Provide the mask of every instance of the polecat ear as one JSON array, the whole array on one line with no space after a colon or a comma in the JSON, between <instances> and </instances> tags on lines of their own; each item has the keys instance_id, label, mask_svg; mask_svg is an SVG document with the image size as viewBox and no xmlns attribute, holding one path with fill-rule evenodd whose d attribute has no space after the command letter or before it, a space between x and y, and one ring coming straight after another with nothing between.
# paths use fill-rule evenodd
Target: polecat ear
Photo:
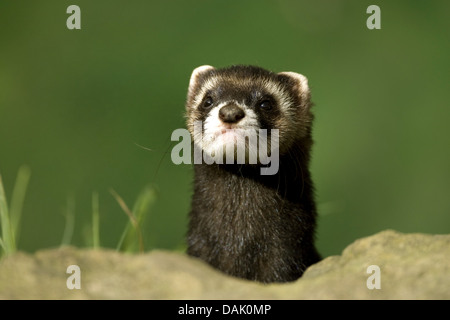
<instances>
[{"instance_id":1,"label":"polecat ear","mask_svg":"<svg viewBox=\"0 0 450 320\"><path fill-rule=\"evenodd\" d=\"M287 76L296 82L298 86L298 91L303 100L309 98L310 92L310 90L308 84L308 79L303 75L298 73L292 72L280 72L279 75L283 75Z\"/></svg>"},{"instance_id":2,"label":"polecat ear","mask_svg":"<svg viewBox=\"0 0 450 320\"><path fill-rule=\"evenodd\" d=\"M201 74L213 69L215 68L209 65L203 65L194 69L191 75L189 85L189 90L188 88L189 95L192 93L198 82Z\"/></svg>"}]
</instances>

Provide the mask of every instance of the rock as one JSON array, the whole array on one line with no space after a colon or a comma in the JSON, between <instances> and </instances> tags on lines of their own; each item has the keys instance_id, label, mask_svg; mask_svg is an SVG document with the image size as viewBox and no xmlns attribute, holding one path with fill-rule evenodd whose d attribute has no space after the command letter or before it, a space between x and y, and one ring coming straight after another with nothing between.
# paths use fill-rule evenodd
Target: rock
<instances>
[{"instance_id":1,"label":"rock","mask_svg":"<svg viewBox=\"0 0 450 320\"><path fill-rule=\"evenodd\" d=\"M0 261L0 299L450 299L450 235L403 234L393 231L384 231L375 235L357 240L346 248L340 256L331 256L310 267L299 280L291 283L266 285L230 277L215 270L201 261L181 253L161 251L154 251L143 254L130 255L108 250L90 250L68 247L39 251L34 254L17 253ZM66 273L68 265L76 265L80 267L81 274L80 279L81 289L68 289L66 283L71 274ZM377 274L367 273L367 268L375 264L379 269L381 289L367 289L367 279Z\"/></svg>"}]
</instances>

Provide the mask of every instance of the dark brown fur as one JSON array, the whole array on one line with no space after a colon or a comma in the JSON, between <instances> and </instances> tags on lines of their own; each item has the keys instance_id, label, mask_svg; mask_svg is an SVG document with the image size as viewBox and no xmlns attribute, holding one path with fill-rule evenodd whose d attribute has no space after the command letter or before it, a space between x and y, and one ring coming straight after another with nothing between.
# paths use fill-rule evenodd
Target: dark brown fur
<instances>
[{"instance_id":1,"label":"dark brown fur","mask_svg":"<svg viewBox=\"0 0 450 320\"><path fill-rule=\"evenodd\" d=\"M288 144L288 149L280 154L280 164L278 173L274 175L260 175L260 165L216 164L194 164L195 176L188 236L188 254L202 259L218 269L232 276L268 283L292 281L300 277L306 268L321 259L314 246L314 233L316 222L316 213L311 176L309 170L310 151L312 143L310 125L313 118L309 111L310 101L302 101L294 82L259 68L247 67L246 72L261 77L266 76L285 83L290 89L294 98L293 108L298 108L298 116L308 115L308 119L295 119L294 123L299 123L299 130L280 131L280 143ZM268 123L265 128L273 128L272 123L268 120L261 123ZM189 104L193 97L188 97L188 118L189 116Z\"/></svg>"}]
</instances>

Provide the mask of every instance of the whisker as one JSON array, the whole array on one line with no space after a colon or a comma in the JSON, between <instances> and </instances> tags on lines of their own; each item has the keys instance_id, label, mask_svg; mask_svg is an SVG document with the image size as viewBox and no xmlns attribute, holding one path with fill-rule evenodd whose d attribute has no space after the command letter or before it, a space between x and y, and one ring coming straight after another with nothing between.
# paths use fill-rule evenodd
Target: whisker
<instances>
[{"instance_id":1,"label":"whisker","mask_svg":"<svg viewBox=\"0 0 450 320\"><path fill-rule=\"evenodd\" d=\"M154 150L143 146L135 142L133 143L140 148L141 148L148 151L154 151Z\"/></svg>"}]
</instances>

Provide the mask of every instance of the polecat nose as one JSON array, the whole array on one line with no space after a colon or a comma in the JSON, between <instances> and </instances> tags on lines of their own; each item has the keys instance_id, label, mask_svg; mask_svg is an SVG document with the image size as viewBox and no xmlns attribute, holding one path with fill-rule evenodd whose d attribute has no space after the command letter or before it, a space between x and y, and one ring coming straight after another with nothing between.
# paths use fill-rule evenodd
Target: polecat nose
<instances>
[{"instance_id":1,"label":"polecat nose","mask_svg":"<svg viewBox=\"0 0 450 320\"><path fill-rule=\"evenodd\" d=\"M234 104L230 104L223 107L219 110L219 117L223 122L228 123L236 123L240 121L241 119L245 117L245 112L241 108Z\"/></svg>"}]
</instances>

